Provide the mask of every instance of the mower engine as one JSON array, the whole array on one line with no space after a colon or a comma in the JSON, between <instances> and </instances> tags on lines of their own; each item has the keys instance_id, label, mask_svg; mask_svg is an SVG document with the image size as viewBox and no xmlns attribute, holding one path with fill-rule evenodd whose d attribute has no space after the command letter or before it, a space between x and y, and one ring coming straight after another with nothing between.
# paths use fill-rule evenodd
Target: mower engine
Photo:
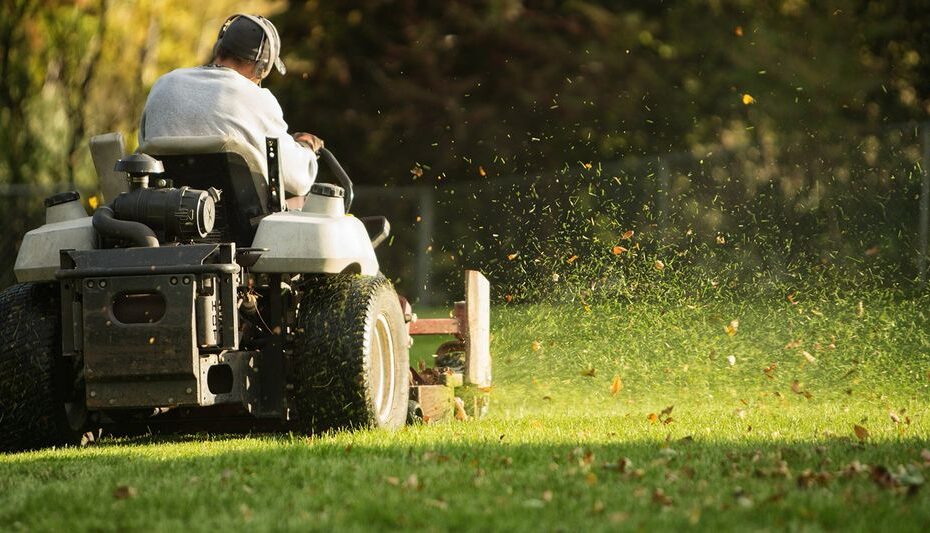
<instances>
[{"instance_id":1,"label":"mower engine","mask_svg":"<svg viewBox=\"0 0 930 533\"><path fill-rule=\"evenodd\" d=\"M212 187L205 191L186 187L174 188L165 180L158 180L158 188L149 188L149 175L163 173L163 166L161 162L145 154L135 154L119 161L116 170L128 173L130 181L130 190L118 195L109 206L102 207L94 217L94 226L104 238L106 247L114 247L122 241L128 241L133 244L152 247L157 245L151 238L151 232L159 243L174 242L189 242L206 237L213 229L216 216L216 203L220 198L221 191Z\"/></svg>"}]
</instances>

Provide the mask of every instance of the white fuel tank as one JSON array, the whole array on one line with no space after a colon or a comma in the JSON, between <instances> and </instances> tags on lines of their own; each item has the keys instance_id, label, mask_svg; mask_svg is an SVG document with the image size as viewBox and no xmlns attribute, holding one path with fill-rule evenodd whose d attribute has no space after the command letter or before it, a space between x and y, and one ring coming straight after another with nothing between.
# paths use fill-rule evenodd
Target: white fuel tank
<instances>
[{"instance_id":1,"label":"white fuel tank","mask_svg":"<svg viewBox=\"0 0 930 533\"><path fill-rule=\"evenodd\" d=\"M260 273L339 273L345 271L356 271L364 275L377 275L379 267L369 236L362 222L354 217L333 211L325 213L311 209L303 211L288 211L271 214L260 221L252 247L268 249L250 270Z\"/></svg>"}]
</instances>

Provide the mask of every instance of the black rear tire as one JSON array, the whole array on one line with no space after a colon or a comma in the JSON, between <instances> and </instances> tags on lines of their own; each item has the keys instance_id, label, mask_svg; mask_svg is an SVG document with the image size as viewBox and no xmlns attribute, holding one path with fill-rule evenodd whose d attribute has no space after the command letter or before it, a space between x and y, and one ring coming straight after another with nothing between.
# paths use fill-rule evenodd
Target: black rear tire
<instances>
[{"instance_id":1,"label":"black rear tire","mask_svg":"<svg viewBox=\"0 0 930 533\"><path fill-rule=\"evenodd\" d=\"M409 395L409 345L404 318L397 295L389 281L382 276L362 276L353 274L314 277L307 282L298 312L298 324L294 353L293 398L297 411L298 426L304 431L317 432L333 429L377 427L395 430L406 423Z\"/></svg>"},{"instance_id":2,"label":"black rear tire","mask_svg":"<svg viewBox=\"0 0 930 533\"><path fill-rule=\"evenodd\" d=\"M0 451L15 451L80 442L83 427L72 428L64 400L70 393L65 394L63 389L70 389L73 381L68 379L73 372L58 365L66 364L61 355L60 293L58 284L22 283L0 292ZM79 416L83 416L83 406L72 404Z\"/></svg>"}]
</instances>

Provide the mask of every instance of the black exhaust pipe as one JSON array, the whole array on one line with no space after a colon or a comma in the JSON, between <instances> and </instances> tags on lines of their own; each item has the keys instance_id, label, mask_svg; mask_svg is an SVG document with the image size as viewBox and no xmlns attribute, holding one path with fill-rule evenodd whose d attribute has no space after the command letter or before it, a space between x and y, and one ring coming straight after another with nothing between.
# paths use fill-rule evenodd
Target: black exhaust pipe
<instances>
[{"instance_id":1,"label":"black exhaust pipe","mask_svg":"<svg viewBox=\"0 0 930 533\"><path fill-rule=\"evenodd\" d=\"M144 224L137 222L116 219L113 209L108 206L101 206L94 212L92 224L95 230L102 235L109 238L128 241L139 247L159 247L159 242L153 230Z\"/></svg>"}]
</instances>

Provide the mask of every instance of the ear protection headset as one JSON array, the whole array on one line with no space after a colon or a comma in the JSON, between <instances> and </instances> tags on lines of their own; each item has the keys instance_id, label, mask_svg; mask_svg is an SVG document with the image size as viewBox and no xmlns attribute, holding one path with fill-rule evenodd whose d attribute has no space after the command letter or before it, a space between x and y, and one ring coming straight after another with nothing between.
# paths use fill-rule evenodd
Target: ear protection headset
<instances>
[{"instance_id":1,"label":"ear protection headset","mask_svg":"<svg viewBox=\"0 0 930 533\"><path fill-rule=\"evenodd\" d=\"M238 18L243 17L255 23L262 29L263 33L256 56L252 58L244 58L255 62L254 76L262 80L269 75L273 66L277 65L284 75L283 63L278 61L281 41L275 26L264 17L245 14L234 14L226 19L219 32L213 51L215 57L229 26Z\"/></svg>"}]
</instances>

